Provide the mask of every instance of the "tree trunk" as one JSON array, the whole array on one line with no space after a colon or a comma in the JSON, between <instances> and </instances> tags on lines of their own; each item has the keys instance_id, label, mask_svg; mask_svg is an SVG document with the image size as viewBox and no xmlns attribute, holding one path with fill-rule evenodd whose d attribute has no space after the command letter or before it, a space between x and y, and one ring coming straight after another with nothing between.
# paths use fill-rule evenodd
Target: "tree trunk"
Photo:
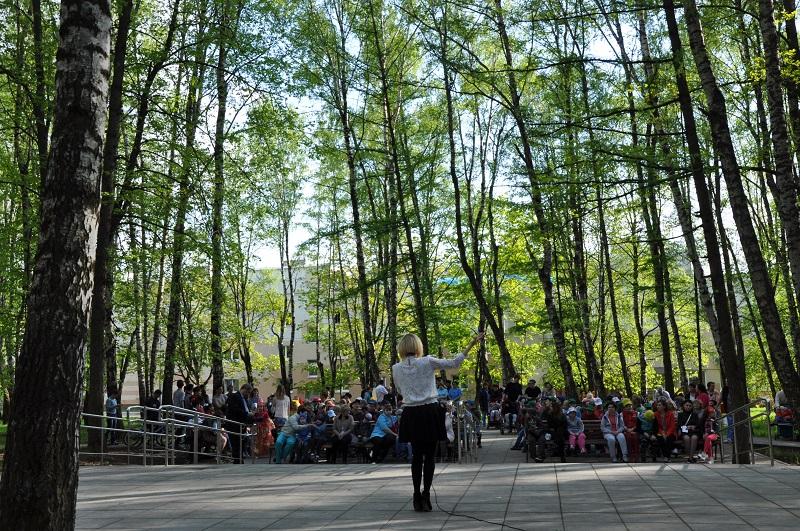
<instances>
[{"instance_id":1,"label":"tree trunk","mask_svg":"<svg viewBox=\"0 0 800 531\"><path fill-rule=\"evenodd\" d=\"M598 185L597 193L598 213L598 217L600 228L600 244L604 259L604 270L601 274L605 274L609 295L609 299L612 321L612 325L614 329L614 337L615 345L619 359L625 387L626 395L633 396L633 388L631 382L630 374L623 344L616 299L616 293L610 254L610 248L605 220L602 193Z\"/></svg>"},{"instance_id":2,"label":"tree trunk","mask_svg":"<svg viewBox=\"0 0 800 531\"><path fill-rule=\"evenodd\" d=\"M389 153L391 160L391 167L394 173L400 219L404 230L411 274L411 282L417 328L424 352L430 354L424 298L419 259L414 243L411 224L407 210L402 176L398 152L398 141L395 126L395 118L389 93L390 89L385 55L381 39L383 32L383 27L376 19L373 2L369 3L372 30L377 56L378 72L380 79L384 126L387 132ZM410 190L409 195L414 196L416 190Z\"/></svg>"},{"instance_id":3,"label":"tree trunk","mask_svg":"<svg viewBox=\"0 0 800 531\"><path fill-rule=\"evenodd\" d=\"M117 167L117 157L123 113L123 82L125 74L125 61L133 4L133 0L125 0L119 18L114 48L112 79L109 94L108 123L103 154L102 181L101 185L102 199L98 229L92 303L89 331L89 379L85 405L86 412L95 415L103 415L103 390L116 386L116 369L111 356L116 357L113 333L111 325L113 272L111 261L114 246L113 222L115 199L115 174ZM87 432L90 451L99 452L103 431L91 429ZM90 425L100 425L101 419L91 417L86 421Z\"/></svg>"},{"instance_id":4,"label":"tree trunk","mask_svg":"<svg viewBox=\"0 0 800 531\"><path fill-rule=\"evenodd\" d=\"M774 297L774 291L752 222L748 207L749 200L745 193L738 163L729 130L725 100L718 85L709 60L703 37L699 15L694 0L684 0L685 16L693 56L708 104L708 115L714 147L721 164L727 187L730 204L750 273L752 283L773 360L789 399L794 402L800 402L800 379L791 359ZM721 361L733 395L733 408L746 403L747 399L745 386L744 369L735 360L732 333L730 338L725 340L726 347ZM714 288L717 313L721 330L730 320L726 297L716 301L716 293L724 293L724 280L716 273L712 278L712 283L717 282L723 285ZM741 450L747 447L750 434L743 423L735 432ZM674 19L674 7L669 0L664 0L665 11ZM747 462L746 450L738 456L737 462ZM707 248L716 248L713 243L707 241Z\"/></svg>"},{"instance_id":5,"label":"tree trunk","mask_svg":"<svg viewBox=\"0 0 800 531\"><path fill-rule=\"evenodd\" d=\"M728 296L731 320L731 324L735 342L737 359L738 363L745 367L745 350L741 328L738 306L735 289L733 283L733 274L730 261L731 248L723 222L721 197L722 191L720 180L721 176L718 169L715 174L714 186L710 188L714 191L713 200L716 220L720 237L720 244L726 283L726 290Z\"/></svg>"},{"instance_id":6,"label":"tree trunk","mask_svg":"<svg viewBox=\"0 0 800 531\"><path fill-rule=\"evenodd\" d=\"M792 136L795 152L800 153L800 86L794 76L790 75L784 78L791 125ZM796 25L796 4L795 0L783 0L784 14L795 14L790 18L784 18L786 30L786 38L789 57L785 61L797 62L800 57L800 44L798 41L798 37ZM742 6L738 6L740 10Z\"/></svg>"},{"instance_id":7,"label":"tree trunk","mask_svg":"<svg viewBox=\"0 0 800 531\"><path fill-rule=\"evenodd\" d=\"M530 186L529 192L542 246L542 259L538 269L538 276L544 292L545 303L559 362L565 381L565 391L568 396L577 396L577 390L566 351L563 326L554 303L551 275L553 254L552 237L544 209L544 205L540 188L536 178L531 147L524 115L522 109L513 63L510 41L507 33L501 0L495 0L495 14L497 27L504 55L510 99L509 110L512 115L519 134L519 139L522 150L522 156ZM529 253L533 259L533 249L529 245Z\"/></svg>"},{"instance_id":8,"label":"tree trunk","mask_svg":"<svg viewBox=\"0 0 800 531\"><path fill-rule=\"evenodd\" d=\"M493 313L484 293L482 283L476 272L480 265L475 263L475 269L469 263L463 231L463 215L462 211L460 182L456 168L455 118L454 112L452 78L449 67L447 47L448 41L448 22L445 14L442 24L439 41L442 57L442 65L445 91L447 115L447 125L449 148L449 171L454 190L454 204L456 240L461 267L467 277L481 313L491 329L500 352L502 373L508 377L516 373L513 363L505 338L504 322L498 320Z\"/></svg>"},{"instance_id":9,"label":"tree trunk","mask_svg":"<svg viewBox=\"0 0 800 531\"><path fill-rule=\"evenodd\" d=\"M800 300L800 215L797 204L797 191L794 178L793 158L790 151L788 131L785 116L781 72L779 62L779 39L775 23L772 0L759 0L759 20L765 57L767 97L772 139L777 201L777 209L786 237L787 250L796 300Z\"/></svg>"},{"instance_id":10,"label":"tree trunk","mask_svg":"<svg viewBox=\"0 0 800 531\"><path fill-rule=\"evenodd\" d=\"M336 66L337 70L334 74L334 92L333 97L336 104L341 127L348 170L348 184L353 222L353 230L356 247L356 257L358 290L360 297L364 336L365 383L371 386L376 384L379 377L377 365L375 361L375 348L372 327L372 316L366 270L363 235L358 192L355 153L353 143L353 133L350 121L349 98L350 89L348 83L349 74L346 70L347 38L344 26L343 13L337 11L336 16L339 62Z\"/></svg>"},{"instance_id":11,"label":"tree trunk","mask_svg":"<svg viewBox=\"0 0 800 531\"><path fill-rule=\"evenodd\" d=\"M144 248L140 249L134 224L130 223L128 227L128 234L131 253L135 256L132 262L132 300L134 312L134 332L132 336L132 345L135 349L135 366L137 378L137 385L139 397L139 404L144 406L148 395L144 374L144 360L141 333L141 311L142 307L141 298L141 291L140 279L144 272L140 270L141 261L136 254L143 254Z\"/></svg>"},{"instance_id":12,"label":"tree trunk","mask_svg":"<svg viewBox=\"0 0 800 531\"><path fill-rule=\"evenodd\" d=\"M582 199L578 199L572 206L572 211L578 213L572 217L572 227L574 242L574 257L577 280L578 303L581 320L582 335L587 361L587 373L589 380L589 387L600 396L606 396L606 390L603 378L603 373L597 361L591 329L590 308L588 293L587 269L584 249L583 210ZM581 90L586 123L589 139L590 149L594 149L594 130L591 118L591 111L589 101L589 89L585 63L581 63L580 73L581 77ZM592 156L592 176L597 182L601 180L595 158ZM574 145L574 134L570 133L570 150ZM570 110L568 120L572 121L571 111L572 107L570 99L567 104ZM600 334L602 338L605 332L601 322ZM581 191L576 191L575 196L581 197ZM601 303L601 312L605 311L605 305ZM602 299L603 295L602 287L599 292ZM601 357L605 349L601 347ZM601 263L601 278L603 276Z\"/></svg>"},{"instance_id":13,"label":"tree trunk","mask_svg":"<svg viewBox=\"0 0 800 531\"><path fill-rule=\"evenodd\" d=\"M47 89L45 81L42 23L41 0L31 0L33 42L34 58L35 90L35 99L32 108L36 129L36 140L38 159L38 165L40 181L39 186L43 188L47 174L48 156L48 125L47 121L48 105L46 93Z\"/></svg>"},{"instance_id":14,"label":"tree trunk","mask_svg":"<svg viewBox=\"0 0 800 531\"><path fill-rule=\"evenodd\" d=\"M641 314L639 296L640 289L639 284L639 255L637 237L637 233L633 229L632 234L633 245L632 250L632 292L634 321L637 335L637 343L639 359L640 377L639 388L641 397L647 396L647 365L645 345L645 336L642 323Z\"/></svg>"},{"instance_id":15,"label":"tree trunk","mask_svg":"<svg viewBox=\"0 0 800 531\"><path fill-rule=\"evenodd\" d=\"M207 5L203 2L199 7L198 40L192 74L189 84L185 108L186 131L181 172L178 183L178 201L173 232L172 273L167 321L167 334L164 355L164 369L162 383L162 400L165 405L171 403L172 390L175 371L175 356L178 345L181 326L182 271L185 248L185 227L191 189L192 170L196 135L200 115L202 96L202 86L205 75L207 45L204 41L206 26Z\"/></svg>"},{"instance_id":16,"label":"tree trunk","mask_svg":"<svg viewBox=\"0 0 800 531\"><path fill-rule=\"evenodd\" d=\"M222 359L221 326L222 306L223 302L222 273L223 262L222 253L223 214L225 177L224 172L224 150L228 87L226 72L227 51L228 41L233 37L230 26L231 22L229 15L230 1L223 0L217 5L220 11L218 33L218 58L216 70L217 109L213 156L214 164L211 249L211 297L210 320L211 351L213 390L224 385L224 376Z\"/></svg>"},{"instance_id":17,"label":"tree trunk","mask_svg":"<svg viewBox=\"0 0 800 531\"><path fill-rule=\"evenodd\" d=\"M94 250L100 204L101 157L106 126L111 18L110 6L107 1L63 0L61 10L51 158L42 193L42 215L34 278L28 297L28 314L22 348L16 371L16 384L0 485L0 521L9 529L74 529L78 473L78 432L83 374L92 289ZM42 382L47 382L47 399L43 400Z\"/></svg>"}]
</instances>

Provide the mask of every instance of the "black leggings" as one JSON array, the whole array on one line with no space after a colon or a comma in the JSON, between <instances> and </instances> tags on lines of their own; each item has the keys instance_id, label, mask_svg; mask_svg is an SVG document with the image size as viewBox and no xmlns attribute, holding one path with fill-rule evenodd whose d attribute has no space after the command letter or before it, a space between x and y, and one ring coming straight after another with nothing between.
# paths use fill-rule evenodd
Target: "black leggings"
<instances>
[{"instance_id":1,"label":"black leggings","mask_svg":"<svg viewBox=\"0 0 800 531\"><path fill-rule=\"evenodd\" d=\"M424 471L424 492L428 492L432 483L435 467L435 457L437 445L437 441L427 441L423 442L412 442L412 450L413 454L411 467L414 492L419 493Z\"/></svg>"}]
</instances>

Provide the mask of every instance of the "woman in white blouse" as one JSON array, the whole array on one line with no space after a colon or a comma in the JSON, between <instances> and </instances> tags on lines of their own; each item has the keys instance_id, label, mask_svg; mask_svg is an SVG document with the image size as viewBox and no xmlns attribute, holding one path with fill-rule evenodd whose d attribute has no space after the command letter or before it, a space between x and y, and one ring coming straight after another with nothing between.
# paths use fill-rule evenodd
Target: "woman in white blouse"
<instances>
[{"instance_id":1,"label":"woman in white blouse","mask_svg":"<svg viewBox=\"0 0 800 531\"><path fill-rule=\"evenodd\" d=\"M398 343L397 350L401 360L392 367L392 372L395 386L403 398L403 413L399 430L399 439L401 443L411 443L413 452L412 465L412 480L414 488L413 504L415 511L432 511L429 492L435 469L435 452L438 441L446 439L444 409L439 405L435 379L435 371L460 367L468 353L482 337L482 334L475 337L461 354L452 359L442 359L424 355L422 343L418 336L411 334L405 334ZM423 490L419 489L423 482Z\"/></svg>"}]
</instances>

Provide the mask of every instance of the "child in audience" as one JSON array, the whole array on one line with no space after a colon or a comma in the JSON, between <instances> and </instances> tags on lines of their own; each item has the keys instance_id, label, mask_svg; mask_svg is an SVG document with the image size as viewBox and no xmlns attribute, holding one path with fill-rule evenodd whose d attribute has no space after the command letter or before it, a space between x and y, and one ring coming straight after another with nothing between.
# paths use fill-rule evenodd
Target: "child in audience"
<instances>
[{"instance_id":1,"label":"child in audience","mask_svg":"<svg viewBox=\"0 0 800 531\"><path fill-rule=\"evenodd\" d=\"M713 406L709 405L706 410L706 416L704 426L704 447L703 451L700 455L700 458L704 460L709 464L714 464L713 453L713 443L719 438L716 411Z\"/></svg>"},{"instance_id":2,"label":"child in audience","mask_svg":"<svg viewBox=\"0 0 800 531\"><path fill-rule=\"evenodd\" d=\"M655 413L650 409L643 409L639 414L640 453L646 457L648 451L655 442L656 438L654 431L655 423ZM655 451L651 451L652 461L655 462L656 458Z\"/></svg>"},{"instance_id":3,"label":"child in audience","mask_svg":"<svg viewBox=\"0 0 800 531\"><path fill-rule=\"evenodd\" d=\"M585 445L586 437L584 429L584 425L580 417L578 417L578 410L574 407L570 407L567 412L567 423L568 439L570 450L573 454L577 445L581 455L587 454Z\"/></svg>"}]
</instances>

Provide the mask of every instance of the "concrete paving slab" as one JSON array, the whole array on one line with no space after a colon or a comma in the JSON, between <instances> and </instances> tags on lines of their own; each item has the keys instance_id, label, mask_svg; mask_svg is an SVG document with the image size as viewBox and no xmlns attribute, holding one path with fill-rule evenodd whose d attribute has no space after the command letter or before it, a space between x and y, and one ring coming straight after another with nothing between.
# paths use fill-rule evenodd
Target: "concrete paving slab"
<instances>
[{"instance_id":1,"label":"concrete paving slab","mask_svg":"<svg viewBox=\"0 0 800 531\"><path fill-rule=\"evenodd\" d=\"M77 529L181 529L386 530L499 530L499 526L459 516L463 514L527 530L673 529L690 527L707 531L710 525L725 525L725 529L800 529L800 467L753 465L619 464L585 461L570 463L524 463L524 454L509 451L510 437L491 432L484 434L484 447L479 464L437 464L434 499L443 510L455 510L454 516L436 508L430 513L415 513L412 508L410 472L407 464L361 465L242 465L158 467L115 466L82 468L78 499Z\"/></svg>"}]
</instances>

